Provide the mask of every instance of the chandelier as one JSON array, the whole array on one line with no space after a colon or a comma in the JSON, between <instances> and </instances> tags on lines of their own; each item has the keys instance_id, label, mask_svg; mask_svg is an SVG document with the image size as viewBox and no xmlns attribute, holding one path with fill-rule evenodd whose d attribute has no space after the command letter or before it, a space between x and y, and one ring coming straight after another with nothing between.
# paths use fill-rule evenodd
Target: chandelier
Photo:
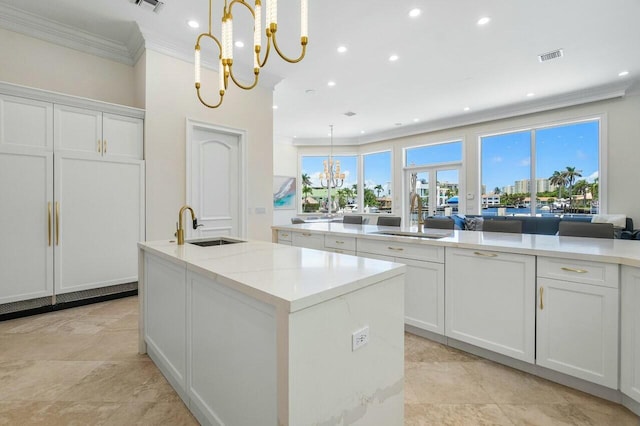
<instances>
[{"instance_id":1,"label":"chandelier","mask_svg":"<svg viewBox=\"0 0 640 426\"><path fill-rule=\"evenodd\" d=\"M334 162L332 153L333 149L333 125L330 125L330 154L327 160L323 160L324 172L320 174L320 182L322 187L330 189L331 188L338 188L342 187L346 175L341 172L339 159Z\"/></svg>"},{"instance_id":2,"label":"chandelier","mask_svg":"<svg viewBox=\"0 0 640 426\"><path fill-rule=\"evenodd\" d=\"M212 33L212 0L209 0L209 21L208 32L200 34L197 39L195 47L195 86L198 98L202 104L210 108L218 108L222 103L224 95L228 87L230 77L235 85L245 90L253 89L258 83L260 69L266 65L272 46L280 57L290 63L298 63L304 58L308 41L308 0L300 0L301 18L301 34L300 38L302 49L298 58L290 58L284 55L278 45L277 38L277 0L266 0L266 48L261 59L262 43L262 9L261 0L255 0L254 8L244 0L224 0L224 4L222 16L221 39L216 38ZM245 85L238 81L233 72L233 19L232 10L236 3L246 7L253 17L254 21L254 45L253 66L254 80L252 84ZM218 57L219 67L219 100L217 104L208 104L201 95L201 68L200 43L203 38L209 38L214 42L220 52Z\"/></svg>"}]
</instances>

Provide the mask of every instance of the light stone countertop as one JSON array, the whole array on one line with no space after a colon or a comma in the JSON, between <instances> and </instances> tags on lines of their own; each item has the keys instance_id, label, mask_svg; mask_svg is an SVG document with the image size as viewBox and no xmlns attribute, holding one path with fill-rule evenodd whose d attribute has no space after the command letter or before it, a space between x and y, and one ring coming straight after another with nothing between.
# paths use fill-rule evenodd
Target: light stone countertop
<instances>
[{"instance_id":1,"label":"light stone countertop","mask_svg":"<svg viewBox=\"0 0 640 426\"><path fill-rule=\"evenodd\" d=\"M401 264L266 242L254 241L219 246L201 247L187 243L179 247L175 242L161 241L137 243L140 249L174 263L186 266L188 270L196 272L256 299L276 306L290 312L294 312L404 273L406 267Z\"/></svg>"},{"instance_id":2,"label":"light stone countertop","mask_svg":"<svg viewBox=\"0 0 640 426\"><path fill-rule=\"evenodd\" d=\"M369 239L471 249L534 255L538 256L559 257L576 260L595 261L640 267L640 241L632 240L586 238L582 237L562 237L550 235L501 233L476 231L452 231L436 229L425 229L425 233L435 233L446 236L438 239L402 236L379 235L375 233L383 231L417 232L416 227L391 227L371 225L360 225L336 223L304 223L304 224L272 226L272 229L345 236L360 237L365 237Z\"/></svg>"}]
</instances>

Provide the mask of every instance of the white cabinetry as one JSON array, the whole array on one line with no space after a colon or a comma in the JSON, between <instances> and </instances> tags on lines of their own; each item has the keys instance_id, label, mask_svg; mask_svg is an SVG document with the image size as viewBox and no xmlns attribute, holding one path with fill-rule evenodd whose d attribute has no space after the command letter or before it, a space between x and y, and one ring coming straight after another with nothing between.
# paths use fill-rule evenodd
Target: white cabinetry
<instances>
[{"instance_id":1,"label":"white cabinetry","mask_svg":"<svg viewBox=\"0 0 640 426\"><path fill-rule=\"evenodd\" d=\"M90 109L73 107L64 105L56 105L54 111L56 149L67 150L78 152L92 153L98 156L118 156L127 158L142 159L143 122L140 118L116 115Z\"/></svg>"},{"instance_id":2,"label":"white cabinetry","mask_svg":"<svg viewBox=\"0 0 640 426\"><path fill-rule=\"evenodd\" d=\"M640 269L632 267L622 266L621 325L621 379L620 388L623 393L629 397L640 403Z\"/></svg>"},{"instance_id":3,"label":"white cabinetry","mask_svg":"<svg viewBox=\"0 0 640 426\"><path fill-rule=\"evenodd\" d=\"M535 256L477 250L446 248L446 336L533 364L535 352Z\"/></svg>"},{"instance_id":4,"label":"white cabinetry","mask_svg":"<svg viewBox=\"0 0 640 426\"><path fill-rule=\"evenodd\" d=\"M407 265L405 277L405 323L418 328L438 334L444 334L444 323L445 317L444 308L445 302L444 251L443 247L411 245L393 242L357 239L358 256L368 257L400 263ZM414 260L420 258L424 260Z\"/></svg>"},{"instance_id":5,"label":"white cabinetry","mask_svg":"<svg viewBox=\"0 0 640 426\"><path fill-rule=\"evenodd\" d=\"M54 302L51 295L137 281L137 241L144 239L144 164L142 160L142 111L23 88L2 85L0 89L12 94L0 94L0 229L4 230L0 244L0 304L49 297L48 302L38 302L40 306ZM108 134L111 141L106 156L102 142ZM76 106L57 104L62 99ZM120 115L130 111L131 117Z\"/></svg>"},{"instance_id":6,"label":"white cabinetry","mask_svg":"<svg viewBox=\"0 0 640 426\"><path fill-rule=\"evenodd\" d=\"M618 389L618 320L619 316L618 303L618 265L540 257L538 261L537 296L537 338L536 361L538 365L614 389ZM548 277L558 277L563 279L552 279Z\"/></svg>"},{"instance_id":7,"label":"white cabinetry","mask_svg":"<svg viewBox=\"0 0 640 426\"><path fill-rule=\"evenodd\" d=\"M292 245L292 238L291 234L293 234L289 231L284 231L281 230L277 231L277 243L288 245Z\"/></svg>"},{"instance_id":8,"label":"white cabinetry","mask_svg":"<svg viewBox=\"0 0 640 426\"><path fill-rule=\"evenodd\" d=\"M324 250L324 234L319 234L308 232L292 232L292 245L294 246L315 249Z\"/></svg>"}]
</instances>

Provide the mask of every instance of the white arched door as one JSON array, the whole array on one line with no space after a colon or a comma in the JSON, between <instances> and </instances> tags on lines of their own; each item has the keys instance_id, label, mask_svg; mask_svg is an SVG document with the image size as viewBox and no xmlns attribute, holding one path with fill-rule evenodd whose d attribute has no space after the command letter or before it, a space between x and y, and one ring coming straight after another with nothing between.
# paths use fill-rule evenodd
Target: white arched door
<instances>
[{"instance_id":1,"label":"white arched door","mask_svg":"<svg viewBox=\"0 0 640 426\"><path fill-rule=\"evenodd\" d=\"M187 202L194 210L201 225L196 232L190 226L186 225L188 237L232 236L243 237L243 225L244 219L242 214L243 182L242 135L223 130L210 125L194 122L189 120L187 124L188 128L187 171Z\"/></svg>"}]
</instances>

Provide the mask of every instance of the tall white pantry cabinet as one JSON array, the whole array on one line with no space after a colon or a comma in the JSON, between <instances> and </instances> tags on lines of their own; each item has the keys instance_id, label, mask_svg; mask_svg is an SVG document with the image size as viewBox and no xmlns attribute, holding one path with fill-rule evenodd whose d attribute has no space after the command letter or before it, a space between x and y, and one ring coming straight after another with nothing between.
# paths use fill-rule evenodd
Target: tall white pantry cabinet
<instances>
[{"instance_id":1,"label":"tall white pantry cabinet","mask_svg":"<svg viewBox=\"0 0 640 426\"><path fill-rule=\"evenodd\" d=\"M137 242L144 239L144 188L143 125L144 111L130 108L36 90L0 84L0 231L0 304L50 297L55 304L55 295L89 290L137 281Z\"/></svg>"}]
</instances>

